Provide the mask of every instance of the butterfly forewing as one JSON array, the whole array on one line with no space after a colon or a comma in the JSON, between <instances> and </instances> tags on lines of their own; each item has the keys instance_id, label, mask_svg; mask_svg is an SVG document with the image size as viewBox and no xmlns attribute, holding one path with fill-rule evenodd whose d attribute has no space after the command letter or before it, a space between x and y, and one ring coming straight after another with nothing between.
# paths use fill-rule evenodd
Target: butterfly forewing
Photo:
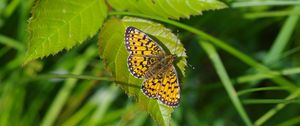
<instances>
[{"instance_id":1,"label":"butterfly forewing","mask_svg":"<svg viewBox=\"0 0 300 126\"><path fill-rule=\"evenodd\" d=\"M155 56L161 54L165 53L164 52L160 46L155 42L147 35L143 32L136 28L132 27L127 27L125 34L125 43L127 50L131 53L129 54L138 55L151 55Z\"/></svg>"},{"instance_id":2,"label":"butterfly forewing","mask_svg":"<svg viewBox=\"0 0 300 126\"><path fill-rule=\"evenodd\" d=\"M138 78L142 78L148 70L150 66L154 64L155 62L159 62L158 56L164 53L161 47L155 42L147 35L141 31L133 27L127 27L126 31L125 32L125 44L126 48L130 54L127 61L128 61L128 65L130 72L133 76Z\"/></svg>"},{"instance_id":3,"label":"butterfly forewing","mask_svg":"<svg viewBox=\"0 0 300 126\"><path fill-rule=\"evenodd\" d=\"M138 78L142 78L153 64L156 62L158 62L158 58L157 57L153 57L138 55L129 55L128 60L128 64L129 70L133 76L137 77Z\"/></svg>"}]
</instances>

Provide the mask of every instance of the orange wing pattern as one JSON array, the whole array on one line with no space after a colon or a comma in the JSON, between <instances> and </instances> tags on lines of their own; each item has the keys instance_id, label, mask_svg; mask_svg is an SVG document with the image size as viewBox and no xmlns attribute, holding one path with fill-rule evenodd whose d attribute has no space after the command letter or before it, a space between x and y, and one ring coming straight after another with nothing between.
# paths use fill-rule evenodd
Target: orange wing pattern
<instances>
[{"instance_id":1,"label":"orange wing pattern","mask_svg":"<svg viewBox=\"0 0 300 126\"><path fill-rule=\"evenodd\" d=\"M125 33L125 42L126 48L131 55L144 55L142 56L149 55L154 55L164 54L164 53L161 47L147 35L143 32L136 28L132 27L128 26Z\"/></svg>"},{"instance_id":2,"label":"orange wing pattern","mask_svg":"<svg viewBox=\"0 0 300 126\"><path fill-rule=\"evenodd\" d=\"M144 76L151 66L152 65L156 62L158 62L158 58L157 57L153 57L137 55L129 55L128 59L127 62L128 60L128 65L130 73L134 76L138 78L140 78L144 77Z\"/></svg>"},{"instance_id":3,"label":"orange wing pattern","mask_svg":"<svg viewBox=\"0 0 300 126\"><path fill-rule=\"evenodd\" d=\"M162 83L163 79L163 75L161 74L157 74L159 75L154 76L151 78L145 79L142 85L142 92L147 96L151 98L156 98L159 90L160 90Z\"/></svg>"},{"instance_id":4,"label":"orange wing pattern","mask_svg":"<svg viewBox=\"0 0 300 126\"><path fill-rule=\"evenodd\" d=\"M130 54L127 61L128 61L128 66L131 74L135 77L140 78L144 77L144 76L147 71L155 62L159 62L158 60L158 56L164 54L162 48L147 35L141 31L133 27L129 27L126 29L125 36L125 44L126 48Z\"/></svg>"},{"instance_id":5,"label":"orange wing pattern","mask_svg":"<svg viewBox=\"0 0 300 126\"><path fill-rule=\"evenodd\" d=\"M125 47L129 53L128 60L128 67L131 74L135 77L140 78L144 78L143 84L141 89L144 94L150 98L155 98L159 100L163 104L169 107L177 107L179 103L180 99L180 88L177 74L175 68L172 64L173 60L169 58L164 58L167 57L165 53L160 46L147 35L143 32L133 27L129 26L126 30L125 35Z\"/></svg>"},{"instance_id":6,"label":"orange wing pattern","mask_svg":"<svg viewBox=\"0 0 300 126\"><path fill-rule=\"evenodd\" d=\"M164 74L164 76L162 80L162 83L158 92L157 97L162 103L166 105L172 107L177 107L180 101L180 87L176 71L174 67L173 66L167 70Z\"/></svg>"},{"instance_id":7,"label":"orange wing pattern","mask_svg":"<svg viewBox=\"0 0 300 126\"><path fill-rule=\"evenodd\" d=\"M177 74L174 67L172 66L169 68L167 68L167 71L163 72L145 80L144 81L142 87L142 92L147 96L151 98L156 98L162 103L170 107L177 107L180 101L180 89L179 82L177 78Z\"/></svg>"}]
</instances>

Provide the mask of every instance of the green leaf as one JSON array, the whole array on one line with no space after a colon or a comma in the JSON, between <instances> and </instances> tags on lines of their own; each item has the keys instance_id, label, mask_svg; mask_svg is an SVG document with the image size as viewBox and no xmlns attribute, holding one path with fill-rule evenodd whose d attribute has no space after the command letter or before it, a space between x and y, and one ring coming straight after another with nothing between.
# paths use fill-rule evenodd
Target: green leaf
<instances>
[{"instance_id":1,"label":"green leaf","mask_svg":"<svg viewBox=\"0 0 300 126\"><path fill-rule=\"evenodd\" d=\"M228 7L223 3L217 0L178 0L170 2L169 0L154 0L156 1L150 0L127 0L122 1L118 0L108 0L108 3L115 9L119 11L123 11L127 10L130 12L134 12L146 14L146 15L157 16L165 18L172 18L176 19L183 18L188 18L192 15L201 15L203 11L221 9Z\"/></svg>"},{"instance_id":2,"label":"green leaf","mask_svg":"<svg viewBox=\"0 0 300 126\"><path fill-rule=\"evenodd\" d=\"M28 25L29 35L29 41L28 48L25 59L25 63L38 58L42 58L51 54L53 55L64 49L70 49L76 45L81 43L89 37L93 36L102 25L103 22L107 15L107 9L106 5L103 0L64 0L41 0L36 2L36 4L32 10L32 16L29 21L29 27Z\"/></svg>"},{"instance_id":3,"label":"green leaf","mask_svg":"<svg viewBox=\"0 0 300 126\"><path fill-rule=\"evenodd\" d=\"M171 31L160 24L152 22L147 20L136 18L126 17L121 20L113 18L106 22L104 26L101 30L99 37L99 50L101 58L106 62L107 67L112 73L116 80L120 85L123 90L130 96L134 96L137 100L139 104L143 108L151 115L153 119L157 121L161 125L169 125L171 116L173 109L160 104L157 100L148 98L141 92L140 88L143 80L135 78L130 74L128 69L127 62L128 53L125 47L124 36L125 30L127 26L133 26L156 38L162 43L161 46L166 46L165 51L170 52L177 55L178 59L175 65L178 68L177 73L180 75L184 75L185 68L186 64L186 57L185 50L179 39L174 35ZM184 76L180 76L181 79Z\"/></svg>"}]
</instances>

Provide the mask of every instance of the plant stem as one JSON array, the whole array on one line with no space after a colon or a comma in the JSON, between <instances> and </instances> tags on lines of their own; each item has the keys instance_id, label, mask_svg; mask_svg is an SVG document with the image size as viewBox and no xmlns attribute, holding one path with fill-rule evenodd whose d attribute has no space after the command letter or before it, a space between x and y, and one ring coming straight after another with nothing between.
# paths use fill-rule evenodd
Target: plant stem
<instances>
[{"instance_id":1,"label":"plant stem","mask_svg":"<svg viewBox=\"0 0 300 126\"><path fill-rule=\"evenodd\" d=\"M249 7L264 6L277 6L292 5L299 5L300 3L300 1L294 0L265 0L263 1L243 1L235 2L231 4L231 7L235 8L244 7Z\"/></svg>"},{"instance_id":2,"label":"plant stem","mask_svg":"<svg viewBox=\"0 0 300 126\"><path fill-rule=\"evenodd\" d=\"M108 81L114 81L114 79L113 78L105 77L100 77L87 75L83 75L67 74L47 74L45 75L39 75L38 77L39 79L52 78L73 78L80 79L93 80Z\"/></svg>"}]
</instances>

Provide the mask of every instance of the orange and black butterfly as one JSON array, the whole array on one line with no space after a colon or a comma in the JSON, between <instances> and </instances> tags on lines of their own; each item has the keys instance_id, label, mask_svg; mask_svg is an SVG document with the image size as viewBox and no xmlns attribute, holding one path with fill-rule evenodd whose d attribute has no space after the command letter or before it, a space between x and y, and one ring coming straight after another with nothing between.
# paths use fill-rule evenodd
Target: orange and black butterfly
<instances>
[{"instance_id":1,"label":"orange and black butterfly","mask_svg":"<svg viewBox=\"0 0 300 126\"><path fill-rule=\"evenodd\" d=\"M144 79L141 90L144 94L150 98L155 98L165 105L169 107L177 107L180 101L180 86L177 73L173 63L176 57L175 55L167 55L164 51L162 47L145 33L134 27L130 26L125 29L125 47L129 53L128 60L128 67L130 72L133 76L137 78Z\"/></svg>"}]
</instances>

